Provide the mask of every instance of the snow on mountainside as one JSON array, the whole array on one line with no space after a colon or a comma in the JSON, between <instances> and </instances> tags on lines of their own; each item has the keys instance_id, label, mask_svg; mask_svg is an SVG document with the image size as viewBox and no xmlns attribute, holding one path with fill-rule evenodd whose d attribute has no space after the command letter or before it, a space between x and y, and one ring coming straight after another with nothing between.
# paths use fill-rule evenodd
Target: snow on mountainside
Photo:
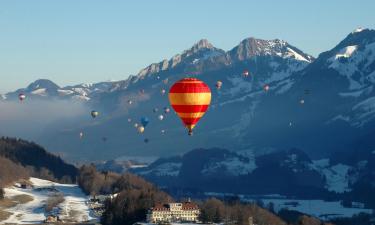
<instances>
[{"instance_id":1,"label":"snow on mountainside","mask_svg":"<svg viewBox=\"0 0 375 225\"><path fill-rule=\"evenodd\" d=\"M310 160L306 154L299 150L284 151L271 153L261 156L254 157L253 153L243 154L238 154L233 152L211 149L203 152L195 150L188 153L184 156L180 158L160 159L147 167L133 169L132 171L140 175L148 178L161 185L165 185L162 177L169 177L169 181L178 186L178 180L174 181L171 179L177 179L188 180L189 186L196 182L201 182L200 178L210 183L211 178L213 183L219 180L231 179L236 182L248 182L260 176L263 180L270 180L261 185L262 190L267 190L269 186L279 185L280 189L270 189L273 191L281 191L286 179L294 185L294 188L298 188L299 183L299 179L304 180L302 186L309 187L320 188L333 193L343 193L352 191L353 186L361 177L361 171L368 167L368 162L360 159L354 166L343 162L338 162L332 163L330 159ZM190 161L189 158L197 157L201 157L202 162L198 162ZM273 173L275 176L283 176L283 179L279 181L274 177L268 175ZM189 167L194 167L194 174L185 170ZM247 190L242 192L251 194L255 190L255 186L253 190ZM231 186L227 187L225 186L222 190L231 190ZM203 191L213 191L207 187ZM204 184L201 183L202 187L196 188L203 188Z\"/></svg>"},{"instance_id":2,"label":"snow on mountainside","mask_svg":"<svg viewBox=\"0 0 375 225\"><path fill-rule=\"evenodd\" d=\"M5 188L5 196L11 198L15 196L24 195L32 196L33 200L24 204L19 204L13 208L3 209L13 214L10 217L0 223L8 223L27 224L42 223L46 218L47 213L44 210L44 206L49 196L58 193L62 193L65 200L58 207L58 212L60 219L72 222L83 222L95 219L86 203L88 198L77 185L55 183L50 181L34 178L30 178L30 181L34 187L26 189L17 186Z\"/></svg>"},{"instance_id":3,"label":"snow on mountainside","mask_svg":"<svg viewBox=\"0 0 375 225\"><path fill-rule=\"evenodd\" d=\"M337 139L342 136L332 137L327 133L338 131L336 127L352 125L349 129L339 129L341 135L347 135L342 139L349 141L355 138L357 127L371 123L374 119L371 105L374 92L372 79L374 75L373 48L375 37L373 30L363 29L351 34L330 51L322 53L317 60L285 41L250 38L245 39L229 51L224 51L214 47L206 40L202 40L187 50L167 60L148 66L136 76L131 76L123 81L64 87L57 88L55 95L47 88L45 97L82 99L86 101L90 108L101 112L101 116L96 120L95 128L90 124L77 124L64 127L56 131L46 130L46 133L38 135L41 143L52 149L62 148L57 143L67 143L61 151L65 151L74 156L111 159L123 154L123 137L127 136L128 154L148 155L151 150L155 156L181 154L196 148L212 148L218 146L236 151L251 148L257 153L262 153L264 149L282 149L297 147L315 155L314 157L327 157L323 155L342 147ZM166 114L162 121L157 120L154 108L161 109L169 105L167 94L160 94L166 92L174 82L186 76L193 76L205 81L212 91L212 100L210 108L195 129L197 135L190 139L184 139L184 129L179 120L173 113ZM143 137L135 132L133 126L143 115L150 118L151 123ZM92 145L81 145L79 141L74 139L83 129L91 134L84 137L91 142L107 137L110 141L103 142L99 141ZM217 81L221 81L223 85L219 91L215 86ZM322 134L311 136L312 132L322 132ZM161 130L167 130L166 135L161 136ZM149 140L149 144L144 144L145 137ZM47 87L40 86L32 91ZM76 152L77 147L82 148L80 152ZM244 71L248 71L248 76L244 76ZM124 124L129 118L132 122ZM179 142L179 148L174 147Z\"/></svg>"},{"instance_id":4,"label":"snow on mountainside","mask_svg":"<svg viewBox=\"0 0 375 225\"><path fill-rule=\"evenodd\" d=\"M285 41L277 39L273 40L266 40L251 38L249 38L242 41L238 46L234 48L227 53L231 56L232 60L237 60L242 61L251 58L255 56L278 56L284 58L291 58L296 60L303 61L310 63L313 59L313 57L306 54L294 47L290 45Z\"/></svg>"},{"instance_id":5,"label":"snow on mountainside","mask_svg":"<svg viewBox=\"0 0 375 225\"><path fill-rule=\"evenodd\" d=\"M94 84L83 84L65 87L61 87L49 80L45 79L40 79L35 81L25 88L19 89L17 91L8 93L3 96L3 100L8 99L12 100L17 99L19 94L25 94L27 98L58 99L73 99L87 101L91 99L91 97L104 92L109 92L120 82L102 82Z\"/></svg>"},{"instance_id":6,"label":"snow on mountainside","mask_svg":"<svg viewBox=\"0 0 375 225\"><path fill-rule=\"evenodd\" d=\"M374 30L363 29L359 29L352 33L337 46L333 50L329 52L329 58L327 59L328 67L334 69L349 80L349 90L357 90L369 85L375 84L375 75L374 71L375 67L375 39Z\"/></svg>"},{"instance_id":7,"label":"snow on mountainside","mask_svg":"<svg viewBox=\"0 0 375 225\"><path fill-rule=\"evenodd\" d=\"M323 176L325 177L326 181L326 186L327 190L332 191L338 193L342 193L346 191L350 191L349 184L349 172L351 168L351 167L347 165L339 164L331 166L330 163L329 159L320 159L322 160L317 160L310 164L310 168L317 171Z\"/></svg>"},{"instance_id":8,"label":"snow on mountainside","mask_svg":"<svg viewBox=\"0 0 375 225\"><path fill-rule=\"evenodd\" d=\"M147 170L139 172L140 175L145 175L152 174L156 176L178 176L179 174L180 169L182 165L182 163L168 162L170 163L164 163L159 165L151 170Z\"/></svg>"},{"instance_id":9,"label":"snow on mountainside","mask_svg":"<svg viewBox=\"0 0 375 225\"><path fill-rule=\"evenodd\" d=\"M143 77L147 75L153 74L172 69L182 64L196 64L203 60L208 60L211 58L221 56L225 54L223 50L215 48L214 46L205 39L202 39L194 45L189 49L184 51L182 54L178 54L174 56L169 60L166 59L159 63L154 63L143 69L138 73L138 76Z\"/></svg>"}]
</instances>

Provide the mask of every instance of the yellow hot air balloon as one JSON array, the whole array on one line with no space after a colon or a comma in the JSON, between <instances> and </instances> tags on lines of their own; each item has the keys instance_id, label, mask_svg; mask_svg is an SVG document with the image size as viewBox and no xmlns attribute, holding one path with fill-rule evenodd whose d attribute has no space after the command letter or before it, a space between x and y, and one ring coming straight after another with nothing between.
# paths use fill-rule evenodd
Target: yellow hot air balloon
<instances>
[{"instance_id":1,"label":"yellow hot air balloon","mask_svg":"<svg viewBox=\"0 0 375 225\"><path fill-rule=\"evenodd\" d=\"M145 130L146 129L142 126L138 126L138 129L137 129L139 133L143 133Z\"/></svg>"},{"instance_id":2,"label":"yellow hot air balloon","mask_svg":"<svg viewBox=\"0 0 375 225\"><path fill-rule=\"evenodd\" d=\"M190 135L192 135L192 131L197 123L205 113L210 105L211 99L211 93L210 89L207 84L202 81L195 78L184 78L174 84L171 88L169 92L169 100L172 107L176 112L181 119L185 126L188 130Z\"/></svg>"}]
</instances>

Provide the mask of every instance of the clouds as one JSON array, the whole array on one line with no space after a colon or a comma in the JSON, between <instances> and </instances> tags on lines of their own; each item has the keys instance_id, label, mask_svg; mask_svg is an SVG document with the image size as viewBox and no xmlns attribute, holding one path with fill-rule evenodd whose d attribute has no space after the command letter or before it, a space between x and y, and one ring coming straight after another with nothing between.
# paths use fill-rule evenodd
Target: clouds
<instances>
[{"instance_id":1,"label":"clouds","mask_svg":"<svg viewBox=\"0 0 375 225\"><path fill-rule=\"evenodd\" d=\"M87 114L88 110L84 103L78 101L66 100L55 100L51 101L47 100L30 100L22 103L14 101L0 101L0 135L9 136L14 136L26 138L33 138L37 137L49 127L53 126L57 128L62 128L67 125L67 121L75 120L75 119Z\"/></svg>"}]
</instances>

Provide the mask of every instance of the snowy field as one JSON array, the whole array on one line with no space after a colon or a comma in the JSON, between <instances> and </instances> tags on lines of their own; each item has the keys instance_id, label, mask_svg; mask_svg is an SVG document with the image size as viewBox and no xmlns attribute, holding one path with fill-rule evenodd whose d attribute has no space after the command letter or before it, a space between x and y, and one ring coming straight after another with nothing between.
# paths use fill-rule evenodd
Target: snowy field
<instances>
[{"instance_id":1,"label":"snowy field","mask_svg":"<svg viewBox=\"0 0 375 225\"><path fill-rule=\"evenodd\" d=\"M65 201L58 205L59 216L61 220L72 222L81 222L95 219L92 213L87 206L88 196L85 195L77 185L67 184L61 184L35 178L30 178L31 183L33 184L33 188L23 189L16 185L13 187L5 188L5 196L9 198L21 195L28 195L34 198L33 200L24 204L19 204L14 207L6 209L4 210L13 214L5 221L0 221L0 224L12 223L23 224L35 224L43 222L47 214L44 209L45 202L52 193L63 193Z\"/></svg>"},{"instance_id":2,"label":"snowy field","mask_svg":"<svg viewBox=\"0 0 375 225\"><path fill-rule=\"evenodd\" d=\"M253 202L259 200L263 202L266 207L271 201L274 205L274 210L278 211L282 209L286 209L298 211L302 213L314 216L324 220L335 218L346 217L352 217L353 215L361 213L361 212L371 214L372 210L371 209L355 208L349 208L343 207L339 201L312 200L288 199L284 196L278 195L258 196L260 197L241 195L237 195L241 200L245 202ZM204 193L208 196L216 197L221 198L227 196L231 196L231 194L208 192L210 193Z\"/></svg>"}]
</instances>

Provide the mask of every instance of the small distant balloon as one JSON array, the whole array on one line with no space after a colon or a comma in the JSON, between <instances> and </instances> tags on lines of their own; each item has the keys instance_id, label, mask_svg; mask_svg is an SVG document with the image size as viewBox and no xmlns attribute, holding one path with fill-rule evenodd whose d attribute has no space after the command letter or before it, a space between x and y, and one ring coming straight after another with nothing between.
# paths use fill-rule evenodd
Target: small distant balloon
<instances>
[{"instance_id":1,"label":"small distant balloon","mask_svg":"<svg viewBox=\"0 0 375 225\"><path fill-rule=\"evenodd\" d=\"M290 127L293 125L291 121L289 124Z\"/></svg>"},{"instance_id":2,"label":"small distant balloon","mask_svg":"<svg viewBox=\"0 0 375 225\"><path fill-rule=\"evenodd\" d=\"M160 78L160 76L157 76L158 81Z\"/></svg>"},{"instance_id":3,"label":"small distant balloon","mask_svg":"<svg viewBox=\"0 0 375 225\"><path fill-rule=\"evenodd\" d=\"M300 104L304 104L305 102L304 98L303 100L302 98L300 101Z\"/></svg>"},{"instance_id":4,"label":"small distant balloon","mask_svg":"<svg viewBox=\"0 0 375 225\"><path fill-rule=\"evenodd\" d=\"M79 135L80 139L82 139L84 135L83 132L80 132Z\"/></svg>"},{"instance_id":5,"label":"small distant balloon","mask_svg":"<svg viewBox=\"0 0 375 225\"><path fill-rule=\"evenodd\" d=\"M168 84L169 81L168 78L164 79L163 82L164 84Z\"/></svg>"},{"instance_id":6,"label":"small distant balloon","mask_svg":"<svg viewBox=\"0 0 375 225\"><path fill-rule=\"evenodd\" d=\"M170 112L170 108L169 107L165 107L164 110L164 111L166 114Z\"/></svg>"},{"instance_id":7,"label":"small distant balloon","mask_svg":"<svg viewBox=\"0 0 375 225\"><path fill-rule=\"evenodd\" d=\"M140 126L137 128L139 134L140 133L144 133L145 129L145 127L141 126Z\"/></svg>"},{"instance_id":8,"label":"small distant balloon","mask_svg":"<svg viewBox=\"0 0 375 225\"><path fill-rule=\"evenodd\" d=\"M164 89L163 90L162 88L161 93L163 96L166 92L166 90Z\"/></svg>"},{"instance_id":9,"label":"small distant balloon","mask_svg":"<svg viewBox=\"0 0 375 225\"><path fill-rule=\"evenodd\" d=\"M132 120L133 119L129 118L126 120L130 123Z\"/></svg>"},{"instance_id":10,"label":"small distant balloon","mask_svg":"<svg viewBox=\"0 0 375 225\"><path fill-rule=\"evenodd\" d=\"M159 115L158 118L160 121L164 119L164 116L163 115Z\"/></svg>"},{"instance_id":11,"label":"small distant balloon","mask_svg":"<svg viewBox=\"0 0 375 225\"><path fill-rule=\"evenodd\" d=\"M265 90L263 91L267 91L265 92L269 91L270 87L269 85L264 85L263 89Z\"/></svg>"},{"instance_id":12,"label":"small distant balloon","mask_svg":"<svg viewBox=\"0 0 375 225\"><path fill-rule=\"evenodd\" d=\"M222 85L222 80L221 82L220 80L216 82L216 85L215 85L218 90L221 89Z\"/></svg>"},{"instance_id":13,"label":"small distant balloon","mask_svg":"<svg viewBox=\"0 0 375 225\"><path fill-rule=\"evenodd\" d=\"M26 95L22 93L20 93L18 97L19 97L19 99L21 102L25 100L26 99Z\"/></svg>"},{"instance_id":14,"label":"small distant balloon","mask_svg":"<svg viewBox=\"0 0 375 225\"><path fill-rule=\"evenodd\" d=\"M248 70L244 70L243 73L242 73L244 77L248 77L249 75L249 71Z\"/></svg>"},{"instance_id":15,"label":"small distant balloon","mask_svg":"<svg viewBox=\"0 0 375 225\"><path fill-rule=\"evenodd\" d=\"M141 120L141 124L144 126L142 127L146 127L148 125L149 121L148 117L142 117Z\"/></svg>"},{"instance_id":16,"label":"small distant balloon","mask_svg":"<svg viewBox=\"0 0 375 225\"><path fill-rule=\"evenodd\" d=\"M136 128L140 125L137 123L135 123L134 126Z\"/></svg>"},{"instance_id":17,"label":"small distant balloon","mask_svg":"<svg viewBox=\"0 0 375 225\"><path fill-rule=\"evenodd\" d=\"M96 118L99 114L100 113L94 110L92 111L91 112L91 116L94 118Z\"/></svg>"},{"instance_id":18,"label":"small distant balloon","mask_svg":"<svg viewBox=\"0 0 375 225\"><path fill-rule=\"evenodd\" d=\"M128 104L131 105L132 104L132 100L128 100Z\"/></svg>"},{"instance_id":19,"label":"small distant balloon","mask_svg":"<svg viewBox=\"0 0 375 225\"><path fill-rule=\"evenodd\" d=\"M167 132L163 129L161 131L162 136L163 135Z\"/></svg>"}]
</instances>

